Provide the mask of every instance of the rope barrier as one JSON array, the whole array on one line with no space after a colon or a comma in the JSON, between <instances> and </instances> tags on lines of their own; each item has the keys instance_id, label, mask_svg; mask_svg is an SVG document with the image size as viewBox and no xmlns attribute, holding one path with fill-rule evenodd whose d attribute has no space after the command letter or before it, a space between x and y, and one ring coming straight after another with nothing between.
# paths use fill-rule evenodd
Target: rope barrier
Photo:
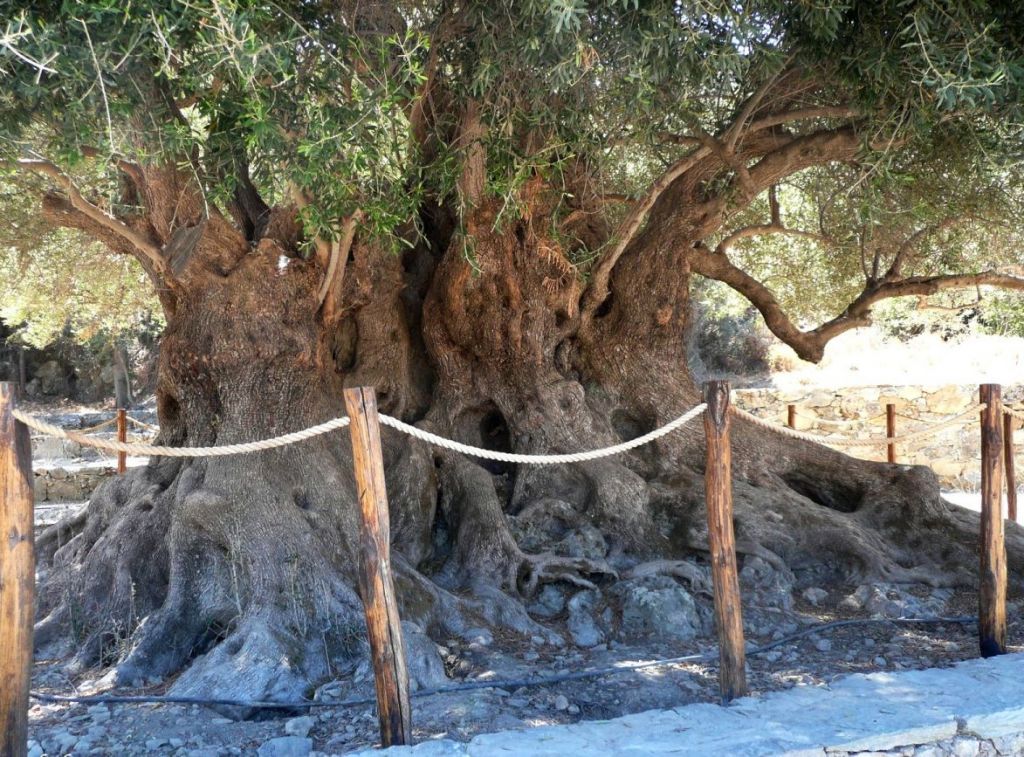
<instances>
[{"instance_id":1,"label":"rope barrier","mask_svg":"<svg viewBox=\"0 0 1024 757\"><path fill-rule=\"evenodd\" d=\"M639 663L616 665L537 678L519 679L491 679L409 692L412 698L492 688L513 689L544 686L690 662L715 662L720 659L717 648L712 651ZM123 696L113 695L61 696L31 692L30 696L37 701L55 703L110 704L142 704L149 703L230 706L260 709L323 708L343 708L376 704L376 697L371 697L330 702L300 700L275 702L176 696ZM810 635L846 627L882 623L914 625L929 624L968 624L977 622L977 616L954 616L949 617L897 618L874 618L842 620L812 625L791 635L746 652L747 656L762 654Z\"/></svg>"},{"instance_id":2,"label":"rope barrier","mask_svg":"<svg viewBox=\"0 0 1024 757\"><path fill-rule=\"evenodd\" d=\"M167 447L88 438L45 422L19 410L14 410L13 416L28 426L47 435L71 440L86 446L139 456L195 457L240 454L277 448L347 426L350 418L343 417L300 431L269 439L247 443L207 447ZM651 442L676 430L702 413L707 405L701 404L664 426L632 440L608 447L584 452L553 455L533 455L498 452L460 443L423 430L384 414L379 415L380 424L389 426L420 440L472 456L505 462L543 465L582 462L621 453Z\"/></svg>"},{"instance_id":3,"label":"rope barrier","mask_svg":"<svg viewBox=\"0 0 1024 757\"><path fill-rule=\"evenodd\" d=\"M205 447L173 447L102 440L84 436L45 422L19 410L13 410L13 416L27 426L50 436L68 439L86 446L139 456L194 457L209 457L248 453L267 450L285 446L348 426L350 419L346 417L340 417L306 429L263 440L245 443Z\"/></svg>"},{"instance_id":4,"label":"rope barrier","mask_svg":"<svg viewBox=\"0 0 1024 757\"><path fill-rule=\"evenodd\" d=\"M84 434L94 432L106 427L116 424L118 418L114 417L97 425L83 429L79 429L76 433Z\"/></svg>"},{"instance_id":5,"label":"rope barrier","mask_svg":"<svg viewBox=\"0 0 1024 757\"><path fill-rule=\"evenodd\" d=\"M1004 406L1004 412L1015 418L1020 420L1024 420L1024 409L1019 409L1007 406Z\"/></svg>"},{"instance_id":6,"label":"rope barrier","mask_svg":"<svg viewBox=\"0 0 1024 757\"><path fill-rule=\"evenodd\" d=\"M134 418L130 415L126 415L126 419L137 426L142 428L148 431L157 432L160 430L160 426L156 425L149 424Z\"/></svg>"},{"instance_id":7,"label":"rope barrier","mask_svg":"<svg viewBox=\"0 0 1024 757\"><path fill-rule=\"evenodd\" d=\"M988 405L981 403L955 416L912 433L891 437L885 437L870 439L840 439L802 432L782 426L754 415L733 405L732 411L751 422L785 436L833 447L865 447L886 445L891 443L904 442L933 435L951 426L958 425L968 418L973 417Z\"/></svg>"},{"instance_id":8,"label":"rope barrier","mask_svg":"<svg viewBox=\"0 0 1024 757\"><path fill-rule=\"evenodd\" d=\"M242 454L278 448L346 427L350 418L340 417L306 429L259 441L206 447L172 447L97 439L84 436L85 431L73 432L43 421L20 410L14 410L13 416L31 428L49 436L66 439L89 447L139 456L206 457ZM386 414L379 415L380 423L427 443L474 457L502 462L539 465L583 462L623 453L654 441L680 428L701 414L707 407L702 403L661 427L634 439L607 447L582 452L546 455L512 453L490 450L454 441L406 423ZM750 422L785 436L833 447L868 447L925 438L960 423L987 407L982 403L946 420L908 434L870 439L843 439L798 431L759 417L734 405L730 410ZM1024 419L1024 413L1007 407L1007 413ZM160 429L128 417L137 424L155 430Z\"/></svg>"},{"instance_id":9,"label":"rope barrier","mask_svg":"<svg viewBox=\"0 0 1024 757\"><path fill-rule=\"evenodd\" d=\"M621 453L649 443L678 429L698 416L706 409L706 405L702 403L665 425L637 438L612 446L583 452L551 455L535 455L499 452L460 443L418 428L387 415L380 415L380 424L389 426L418 439L443 448L480 458L503 462L542 465L583 462Z\"/></svg>"}]
</instances>

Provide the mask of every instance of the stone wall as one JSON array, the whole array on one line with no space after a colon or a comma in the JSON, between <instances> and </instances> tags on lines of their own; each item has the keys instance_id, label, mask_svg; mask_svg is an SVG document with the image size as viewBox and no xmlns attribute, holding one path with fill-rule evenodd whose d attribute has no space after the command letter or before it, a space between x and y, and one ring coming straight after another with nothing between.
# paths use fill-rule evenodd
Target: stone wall
<instances>
[{"instance_id":1,"label":"stone wall","mask_svg":"<svg viewBox=\"0 0 1024 757\"><path fill-rule=\"evenodd\" d=\"M734 404L752 413L785 426L787 419L787 406L793 403L797 407L796 428L820 435L833 435L837 438L873 439L886 437L886 404L896 405L896 435L902 436L964 412L979 402L977 385L947 385L943 386L887 386L781 390L776 388L735 390ZM942 430L935 435L896 444L896 458L899 463L927 465L936 472L945 488L978 489L980 477L979 462L980 448L978 423L972 419L959 426ZM1003 386L1004 402L1015 407L1024 407L1024 384ZM867 459L886 460L886 447L882 444L868 447L847 449L850 453ZM1024 444L1024 423L1015 419L1015 441L1019 451Z\"/></svg>"},{"instance_id":2,"label":"stone wall","mask_svg":"<svg viewBox=\"0 0 1024 757\"><path fill-rule=\"evenodd\" d=\"M83 502L89 499L92 493L106 478L115 474L115 469L110 467L91 466L67 469L60 467L34 469L34 499L35 503L48 502Z\"/></svg>"}]
</instances>

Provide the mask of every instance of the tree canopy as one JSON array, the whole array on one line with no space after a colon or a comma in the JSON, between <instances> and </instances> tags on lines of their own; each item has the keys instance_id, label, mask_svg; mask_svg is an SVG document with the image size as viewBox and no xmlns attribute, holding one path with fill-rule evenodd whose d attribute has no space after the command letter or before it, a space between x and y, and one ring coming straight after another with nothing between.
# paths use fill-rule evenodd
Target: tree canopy
<instances>
[{"instance_id":1,"label":"tree canopy","mask_svg":"<svg viewBox=\"0 0 1024 757\"><path fill-rule=\"evenodd\" d=\"M1024 47L1021 16L1012 2L876 2L545 0L517 2L273 3L202 0L187 3L5 2L0 40L0 151L9 166L43 177L79 219L49 217L79 227L116 250L138 254L152 274L164 266L141 218L149 198L140 185L142 166L174 165L205 214L229 216L254 240L279 204L298 208L304 252L328 261L355 227L397 249L414 243L426 202L463 210L491 197L501 204L500 220L528 215L538 179L549 193L551 233L563 241L572 273L587 283L589 308L605 298L609 273L671 183L691 173L708 207L682 223L707 249L693 258L695 272L725 281L758 305L775 333L812 359L830 334L864 322L877 297L930 293L939 286L1020 285L1001 272L1015 261L1021 178ZM801 336L792 319L839 317L813 336ZM855 307L844 319L840 301ZM814 271L811 282L794 272Z\"/></svg>"}]
</instances>

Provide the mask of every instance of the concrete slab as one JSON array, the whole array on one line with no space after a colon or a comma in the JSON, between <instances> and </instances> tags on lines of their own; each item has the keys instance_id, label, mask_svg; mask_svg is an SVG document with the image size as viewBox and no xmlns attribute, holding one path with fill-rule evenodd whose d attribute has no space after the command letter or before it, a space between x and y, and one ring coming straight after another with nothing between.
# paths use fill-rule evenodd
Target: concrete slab
<instances>
[{"instance_id":1,"label":"concrete slab","mask_svg":"<svg viewBox=\"0 0 1024 757\"><path fill-rule=\"evenodd\" d=\"M1024 653L983 660L970 660L949 668L847 676L826 687L803 687L742 699L728 707L705 704L633 714L614 719L479 735L466 744L447 740L428 741L415 746L358 752L365 757L489 757L493 755L530 755L557 757L584 757L610 755L702 755L816 757L891 750L946 741L958 736L979 739L1005 739L1024 733Z\"/></svg>"}]
</instances>

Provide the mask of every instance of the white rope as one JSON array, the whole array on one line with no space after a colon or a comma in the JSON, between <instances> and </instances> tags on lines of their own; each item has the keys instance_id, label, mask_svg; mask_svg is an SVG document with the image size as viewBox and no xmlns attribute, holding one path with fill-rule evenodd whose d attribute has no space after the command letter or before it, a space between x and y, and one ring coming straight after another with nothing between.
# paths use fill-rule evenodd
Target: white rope
<instances>
[{"instance_id":1,"label":"white rope","mask_svg":"<svg viewBox=\"0 0 1024 757\"><path fill-rule=\"evenodd\" d=\"M76 430L80 434L91 433L112 425L116 423L117 419L115 417L94 426L83 429Z\"/></svg>"},{"instance_id":2,"label":"white rope","mask_svg":"<svg viewBox=\"0 0 1024 757\"><path fill-rule=\"evenodd\" d=\"M828 446L847 447L867 447L908 441L933 435L951 426L962 424L964 420L975 415L987 406L984 402L955 416L912 433L893 437L885 437L870 439L840 439L797 431L761 418L732 405L733 410L746 419L757 425L767 428L782 435Z\"/></svg>"},{"instance_id":3,"label":"white rope","mask_svg":"<svg viewBox=\"0 0 1024 757\"><path fill-rule=\"evenodd\" d=\"M665 425L637 438L612 446L583 452L551 455L535 455L499 452L460 443L423 430L387 415L380 415L380 423L392 427L413 437L437 446L475 457L504 462L540 465L582 462L619 454L651 442L676 430L700 415L706 408L706 404L702 403Z\"/></svg>"},{"instance_id":4,"label":"white rope","mask_svg":"<svg viewBox=\"0 0 1024 757\"><path fill-rule=\"evenodd\" d=\"M797 410L796 416L810 422L822 425L829 425L843 428L872 423L885 417L884 413L872 417L861 419L832 419L808 415Z\"/></svg>"},{"instance_id":5,"label":"white rope","mask_svg":"<svg viewBox=\"0 0 1024 757\"><path fill-rule=\"evenodd\" d=\"M277 448L347 426L351 420L347 417L341 417L304 430L256 442L208 447L170 447L103 440L83 436L44 422L22 411L14 410L13 416L28 426L47 435L71 440L83 445L138 456L197 457L220 456L253 452ZM584 452L555 455L532 455L498 452L459 443L417 428L387 415L379 415L380 423L432 444L473 456L497 461L541 465L580 462L618 454L651 442L676 430L702 413L707 405L701 404L664 426L632 440L609 447Z\"/></svg>"},{"instance_id":6,"label":"white rope","mask_svg":"<svg viewBox=\"0 0 1024 757\"><path fill-rule=\"evenodd\" d=\"M158 425L154 425L146 423L136 419L130 415L126 415L126 419L137 426L149 431L158 432L160 429Z\"/></svg>"},{"instance_id":7,"label":"white rope","mask_svg":"<svg viewBox=\"0 0 1024 757\"><path fill-rule=\"evenodd\" d=\"M193 457L210 457L249 453L281 447L345 427L350 423L349 417L340 417L303 430L268 439L253 442L206 447L173 447L149 445L98 439L84 436L45 422L19 410L13 410L13 416L27 426L50 436L67 439L86 446L137 456Z\"/></svg>"},{"instance_id":8,"label":"white rope","mask_svg":"<svg viewBox=\"0 0 1024 757\"><path fill-rule=\"evenodd\" d=\"M1024 420L1024 410L1019 409L1007 406L1004 406L1004 412L1015 418L1020 420Z\"/></svg>"}]
</instances>

